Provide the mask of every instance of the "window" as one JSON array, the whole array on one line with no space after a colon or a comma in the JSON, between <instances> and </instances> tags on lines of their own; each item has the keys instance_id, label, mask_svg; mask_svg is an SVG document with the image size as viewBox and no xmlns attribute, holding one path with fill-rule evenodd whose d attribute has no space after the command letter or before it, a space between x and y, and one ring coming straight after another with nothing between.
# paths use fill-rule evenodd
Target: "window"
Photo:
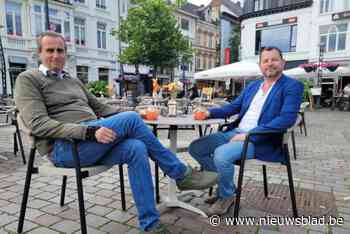
<instances>
[{"instance_id":1,"label":"window","mask_svg":"<svg viewBox=\"0 0 350 234\"><path fill-rule=\"evenodd\" d=\"M200 55L197 55L196 62L196 69L197 71L201 69L201 62Z\"/></svg>"},{"instance_id":2,"label":"window","mask_svg":"<svg viewBox=\"0 0 350 234\"><path fill-rule=\"evenodd\" d=\"M78 79L79 79L85 84L89 83L88 82L88 66L78 66L76 67L77 75Z\"/></svg>"},{"instance_id":3,"label":"window","mask_svg":"<svg viewBox=\"0 0 350 234\"><path fill-rule=\"evenodd\" d=\"M213 39L212 35L209 34L208 36L209 38L209 43L208 47L211 48L213 48L212 37Z\"/></svg>"},{"instance_id":4,"label":"window","mask_svg":"<svg viewBox=\"0 0 350 234\"><path fill-rule=\"evenodd\" d=\"M85 0L74 0L74 2L79 3L85 3Z\"/></svg>"},{"instance_id":5,"label":"window","mask_svg":"<svg viewBox=\"0 0 350 234\"><path fill-rule=\"evenodd\" d=\"M188 31L189 29L189 21L187 19L181 18L181 29Z\"/></svg>"},{"instance_id":6,"label":"window","mask_svg":"<svg viewBox=\"0 0 350 234\"><path fill-rule=\"evenodd\" d=\"M333 12L334 10L335 1L333 0L320 0L320 13L322 13Z\"/></svg>"},{"instance_id":7,"label":"window","mask_svg":"<svg viewBox=\"0 0 350 234\"><path fill-rule=\"evenodd\" d=\"M34 36L36 36L40 35L43 31L43 21L42 10L41 6L35 5L34 6L34 18L34 32L33 30Z\"/></svg>"},{"instance_id":8,"label":"window","mask_svg":"<svg viewBox=\"0 0 350 234\"><path fill-rule=\"evenodd\" d=\"M106 49L106 24L102 23L97 23L97 47L102 49Z\"/></svg>"},{"instance_id":9,"label":"window","mask_svg":"<svg viewBox=\"0 0 350 234\"><path fill-rule=\"evenodd\" d=\"M282 25L282 26L267 28L261 30L257 30L256 33L256 41L255 54L259 53L261 47L271 46L275 46L279 48L282 52L294 52L296 51L297 39L297 25ZM275 36L278 35L278 37Z\"/></svg>"},{"instance_id":10,"label":"window","mask_svg":"<svg viewBox=\"0 0 350 234\"><path fill-rule=\"evenodd\" d=\"M7 34L10 35L22 36L22 32L21 15L21 4L13 2L6 1L6 18Z\"/></svg>"},{"instance_id":11,"label":"window","mask_svg":"<svg viewBox=\"0 0 350 234\"><path fill-rule=\"evenodd\" d=\"M50 30L54 31L58 33L62 34L66 41L71 41L70 24L70 13L65 11L60 11L55 9L49 8L49 20L50 22L49 26ZM44 11L43 6L39 5L33 5L33 29L34 27L33 34L35 36L37 36L43 32L45 28L45 15Z\"/></svg>"},{"instance_id":12,"label":"window","mask_svg":"<svg viewBox=\"0 0 350 234\"><path fill-rule=\"evenodd\" d=\"M123 0L122 3L122 14L126 13L127 9L127 3Z\"/></svg>"},{"instance_id":13,"label":"window","mask_svg":"<svg viewBox=\"0 0 350 234\"><path fill-rule=\"evenodd\" d=\"M74 19L75 37L75 44L78 45L82 46L86 46L86 32L85 19L77 18Z\"/></svg>"},{"instance_id":14,"label":"window","mask_svg":"<svg viewBox=\"0 0 350 234\"><path fill-rule=\"evenodd\" d=\"M106 9L106 0L96 0L96 6L97 8Z\"/></svg>"},{"instance_id":15,"label":"window","mask_svg":"<svg viewBox=\"0 0 350 234\"><path fill-rule=\"evenodd\" d=\"M346 46L347 24L339 24L335 25L326 25L320 26L320 44L323 44L325 47L325 51L328 52L341 51L346 49Z\"/></svg>"},{"instance_id":16,"label":"window","mask_svg":"<svg viewBox=\"0 0 350 234\"><path fill-rule=\"evenodd\" d=\"M108 68L98 68L98 72L99 80L102 81L106 81L108 84L109 70Z\"/></svg>"},{"instance_id":17,"label":"window","mask_svg":"<svg viewBox=\"0 0 350 234\"><path fill-rule=\"evenodd\" d=\"M264 1L262 0L254 0L254 11L258 11L263 10L263 5Z\"/></svg>"},{"instance_id":18,"label":"window","mask_svg":"<svg viewBox=\"0 0 350 234\"><path fill-rule=\"evenodd\" d=\"M70 14L69 12L61 11L54 9L49 9L49 16L50 24L49 26L50 30L54 31L63 35L66 41L70 41L71 40L70 33Z\"/></svg>"}]
</instances>

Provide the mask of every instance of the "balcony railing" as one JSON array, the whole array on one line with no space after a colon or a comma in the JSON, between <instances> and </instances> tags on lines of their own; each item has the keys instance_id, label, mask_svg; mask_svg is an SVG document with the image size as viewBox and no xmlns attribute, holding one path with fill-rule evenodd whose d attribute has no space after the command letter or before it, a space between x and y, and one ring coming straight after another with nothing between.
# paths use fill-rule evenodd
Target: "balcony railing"
<instances>
[{"instance_id":1,"label":"balcony railing","mask_svg":"<svg viewBox=\"0 0 350 234\"><path fill-rule=\"evenodd\" d=\"M54 0L52 1L59 2L65 4L72 5L72 0Z\"/></svg>"}]
</instances>

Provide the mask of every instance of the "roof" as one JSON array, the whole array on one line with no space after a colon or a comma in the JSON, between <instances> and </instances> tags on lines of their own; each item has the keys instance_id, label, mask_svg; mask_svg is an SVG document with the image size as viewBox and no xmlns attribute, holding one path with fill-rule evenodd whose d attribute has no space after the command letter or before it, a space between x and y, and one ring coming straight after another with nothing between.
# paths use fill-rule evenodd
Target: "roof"
<instances>
[{"instance_id":1,"label":"roof","mask_svg":"<svg viewBox=\"0 0 350 234\"><path fill-rule=\"evenodd\" d=\"M242 15L243 14L243 10L239 2L235 3L229 0L221 0L222 5L224 5L230 10L238 16Z\"/></svg>"},{"instance_id":2,"label":"roof","mask_svg":"<svg viewBox=\"0 0 350 234\"><path fill-rule=\"evenodd\" d=\"M200 16L199 11L200 13L200 9L201 7L191 3L186 2L186 3L181 6L180 9L182 10L190 13L197 16Z\"/></svg>"}]
</instances>

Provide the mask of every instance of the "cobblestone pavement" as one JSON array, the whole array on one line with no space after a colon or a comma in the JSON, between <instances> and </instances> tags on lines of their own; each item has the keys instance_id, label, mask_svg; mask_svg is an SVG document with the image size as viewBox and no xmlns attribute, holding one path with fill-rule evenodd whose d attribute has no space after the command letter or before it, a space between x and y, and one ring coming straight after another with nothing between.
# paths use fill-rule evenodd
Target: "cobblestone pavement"
<instances>
[{"instance_id":1,"label":"cobblestone pavement","mask_svg":"<svg viewBox=\"0 0 350 234\"><path fill-rule=\"evenodd\" d=\"M165 208L161 203L159 207L162 213L162 221L169 224L173 233L260 233L264 234L285 233L350 233L350 200L343 199L350 196L350 113L322 109L317 111L305 113L308 131L307 137L297 132L296 138L298 158L292 161L296 190L306 189L317 195L317 193L331 194L336 208L336 215L345 219L343 225L301 225L297 226L275 225L256 225L226 226L222 224L218 227L210 226L208 219L181 209ZM59 206L59 197L61 178L57 177L41 177L34 175L32 181L24 229L26 233L36 234L67 233L79 233L80 229L75 180L72 178L68 179L66 198L66 204L63 208ZM125 175L127 198L127 211L123 212L121 208L118 170L114 168L102 174L86 179L84 183L85 202L87 213L88 233L138 233L136 212L127 177ZM0 159L0 233L15 233L18 220L20 203L22 194L26 168L23 164L20 156L14 157L13 152L13 138L8 131L0 128L0 155L9 156L9 161ZM269 183L282 186L288 184L285 169L268 169L268 175ZM202 201L208 196L206 192L195 192L184 195L180 195L182 199L200 207L204 210L208 208ZM240 216L262 217L274 214L251 207L243 199ZM244 182L261 182L261 169L254 165L246 168ZM191 131L180 131L180 140L189 142L197 137L197 132ZM161 196L163 199L166 193L167 178L162 178L160 183L161 189ZM189 158L187 153L182 153L179 157L196 167L196 163ZM164 130L161 134L161 138L166 138L167 134ZM307 202L311 203L317 201L308 201L308 198L302 198ZM284 203L290 203L288 196ZM28 149L26 145L26 154ZM36 163L40 163L39 159Z\"/></svg>"}]
</instances>

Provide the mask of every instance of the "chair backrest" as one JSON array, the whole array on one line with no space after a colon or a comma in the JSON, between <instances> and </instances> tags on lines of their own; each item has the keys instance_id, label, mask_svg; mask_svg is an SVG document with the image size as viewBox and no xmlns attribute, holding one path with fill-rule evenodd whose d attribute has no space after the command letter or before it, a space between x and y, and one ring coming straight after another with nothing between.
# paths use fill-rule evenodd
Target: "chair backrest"
<instances>
[{"instance_id":1,"label":"chair backrest","mask_svg":"<svg viewBox=\"0 0 350 234\"><path fill-rule=\"evenodd\" d=\"M287 129L287 131L283 136L283 142L284 144L288 143L289 138L291 135L292 131L294 131L298 126L302 120L302 118L300 114L299 115L298 113L297 118L293 126Z\"/></svg>"},{"instance_id":2,"label":"chair backrest","mask_svg":"<svg viewBox=\"0 0 350 234\"><path fill-rule=\"evenodd\" d=\"M300 110L298 111L303 112L306 110L304 109L308 107L310 103L308 102L303 102L302 104L301 102L300 109Z\"/></svg>"},{"instance_id":3,"label":"chair backrest","mask_svg":"<svg viewBox=\"0 0 350 234\"><path fill-rule=\"evenodd\" d=\"M35 138L32 134L32 131L26 126L22 117L20 113L17 116L17 121L19 129L23 132L27 140L30 145L31 149L33 147L35 147Z\"/></svg>"}]
</instances>

